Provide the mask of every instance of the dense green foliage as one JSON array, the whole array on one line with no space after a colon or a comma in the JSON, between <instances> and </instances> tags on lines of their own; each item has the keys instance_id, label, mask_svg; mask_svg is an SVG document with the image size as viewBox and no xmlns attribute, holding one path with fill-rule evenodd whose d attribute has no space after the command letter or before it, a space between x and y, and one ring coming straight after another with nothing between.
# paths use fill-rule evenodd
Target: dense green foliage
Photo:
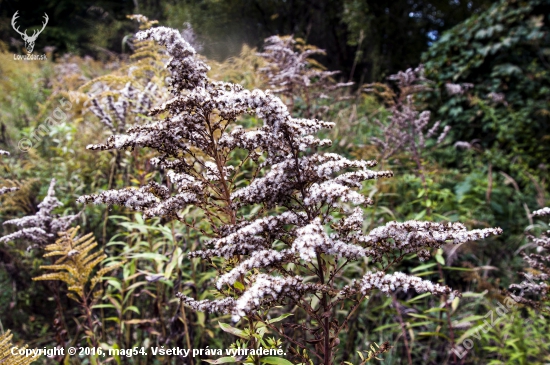
<instances>
[{"instance_id":1,"label":"dense green foliage","mask_svg":"<svg viewBox=\"0 0 550 365\"><path fill-rule=\"evenodd\" d=\"M546 167L549 163L550 111L550 2L543 0L517 1L505 0L494 4L489 10L468 20L444 34L429 50L424 56L429 78L436 82L434 87L437 92L431 95L430 104L437 112L437 117L452 126L454 139L467 142L476 141L480 148L490 151L488 159L498 167L507 171L514 169L516 173L528 168L530 173L537 172L542 179L546 177ZM445 90L448 83L457 84L473 83L473 88L464 94L450 94Z\"/></svg>"}]
</instances>

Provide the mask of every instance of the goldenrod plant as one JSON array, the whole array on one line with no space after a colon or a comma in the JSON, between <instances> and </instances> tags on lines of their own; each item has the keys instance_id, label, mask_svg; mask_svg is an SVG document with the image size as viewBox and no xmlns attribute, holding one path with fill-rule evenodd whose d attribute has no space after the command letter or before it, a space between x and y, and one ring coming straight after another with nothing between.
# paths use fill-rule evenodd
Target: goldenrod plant
<instances>
[{"instance_id":1,"label":"goldenrod plant","mask_svg":"<svg viewBox=\"0 0 550 365\"><path fill-rule=\"evenodd\" d=\"M27 345L19 347L14 345L11 341L13 336L9 330L4 333L0 335L0 364L5 365L28 365L33 363L37 360L39 356L37 353L31 354L28 356L19 354L19 351L27 349ZM12 351L15 347L17 349L15 356Z\"/></svg>"},{"instance_id":2,"label":"goldenrod plant","mask_svg":"<svg viewBox=\"0 0 550 365\"><path fill-rule=\"evenodd\" d=\"M537 237L531 234L527 235L535 246L538 252L527 255L523 252L523 258L529 266L526 272L520 273L524 279L520 284L511 284L510 289L516 293L512 297L517 301L548 313L549 309L548 305L550 301L550 255L547 253L550 248L550 231L546 230ZM537 218L550 216L550 207L545 207L533 212L532 216Z\"/></svg>"},{"instance_id":3,"label":"goldenrod plant","mask_svg":"<svg viewBox=\"0 0 550 365\"><path fill-rule=\"evenodd\" d=\"M549 364L547 247L534 247L545 239L546 217L530 213L548 205L549 179L546 144L528 142L548 139L544 97L550 74L542 71L548 62L549 6L542 0L503 0L483 15L478 5L489 0L472 1L477 17L448 33L430 20L435 10L446 13L459 2L442 2L434 9L404 0L381 5L363 0L321 1L313 17L299 16L311 1L289 0L283 8L258 2L206 0L198 2L123 2L177 28L173 33L157 34L155 20L131 15L151 37L137 39L131 32L139 26L124 18L121 7L96 3L68 16L46 11L57 27L46 27L34 52L48 55L45 61L20 61L21 46L11 42L10 9L4 9L8 27L0 31L0 148L12 154L0 156L0 205L0 220L19 223L2 225L1 236L24 230L19 239L0 243L0 332L9 327L16 345L26 343L32 348L82 346L114 351L100 361L120 365L194 365L204 361L255 364L378 363L395 364ZM84 308L80 296L60 280L31 280L44 274L70 274L65 270L39 269L56 263L62 256L43 257L44 249L71 226L54 229L51 223L82 210L77 236L93 232L98 245L87 253L104 252L107 257L93 269L84 290L88 290L98 269L126 261L95 285ZM389 19L404 5L415 8L400 17L423 28L415 54L369 17ZM42 48L55 41L62 21L94 21L93 44ZM340 9L372 34L353 28L354 43L347 43L339 27L328 27ZM161 347L212 351L194 357L159 355ZM37 361L91 365L97 358L55 356ZM388 35L385 45L401 45L403 58L371 42L374 34ZM52 178L56 178L55 195L61 206L40 206ZM225 350L252 350L282 349L276 360L264 354L229 353ZM490 227L501 227L506 235L473 242L461 235L483 238ZM29 26L37 25L44 9L22 9ZM513 295L519 304L504 315L498 303ZM418 68L420 47L426 51L426 77ZM331 90L333 85L353 79L359 85ZM84 207L75 199L86 194L92 204ZM133 357L119 350L136 348L144 351ZM391 61L386 71L377 68L384 57ZM398 285L415 283L422 294ZM192 48L178 48L180 35ZM261 47L261 37L279 35ZM260 16L268 20L259 28L254 20ZM402 66L413 68L388 78ZM324 71L342 70L323 79ZM324 56L311 45L328 49ZM212 69L189 73L203 65ZM216 304L229 304L215 312Z\"/></svg>"},{"instance_id":4,"label":"goldenrod plant","mask_svg":"<svg viewBox=\"0 0 550 365\"><path fill-rule=\"evenodd\" d=\"M127 127L147 120L147 113L150 108L158 103L160 99L165 97L166 92L165 81L166 73L163 66L166 58L165 52L152 41L137 41L133 39L125 39L126 43L132 47L133 52L130 57L130 62L125 63L114 72L94 78L83 84L73 96L77 96L84 107L83 111L85 116L88 112L92 112L111 133L123 133ZM142 15L132 15L127 17L140 23L140 29L147 29L157 23Z\"/></svg>"},{"instance_id":5,"label":"goldenrod plant","mask_svg":"<svg viewBox=\"0 0 550 365\"><path fill-rule=\"evenodd\" d=\"M71 228L65 232L60 232L59 237L54 244L51 244L44 247L45 252L44 257L53 257L60 256L53 265L44 265L39 268L54 271L32 279L35 280L58 280L67 284L70 298L76 301L81 301L87 297L87 291L92 291L96 285L100 282L102 276L112 268L103 269L99 272L90 280L91 275L95 267L107 256L101 251L90 252L97 246L95 239L91 233L81 237L76 237L79 227ZM85 290L89 282L91 284L89 290Z\"/></svg>"},{"instance_id":6,"label":"goldenrod plant","mask_svg":"<svg viewBox=\"0 0 550 365\"><path fill-rule=\"evenodd\" d=\"M0 242L7 242L19 239L24 240L29 244L28 249L39 247L55 241L58 233L66 231L71 224L79 217L79 214L71 215L60 217L53 213L54 209L62 206L61 202L56 198L54 189L56 180L52 179L46 196L42 202L38 205L39 210L36 214L10 220L4 222L4 225L11 225L16 226L19 230L0 238Z\"/></svg>"},{"instance_id":7,"label":"goldenrod plant","mask_svg":"<svg viewBox=\"0 0 550 365\"><path fill-rule=\"evenodd\" d=\"M39 189L40 183L39 179L32 178L20 181L9 179L2 179L2 184L6 183L18 189L12 194L5 194L1 197L2 203L0 207L0 213L6 216L10 216L10 214L18 214L22 213L26 215L31 215L35 209L35 200Z\"/></svg>"},{"instance_id":8,"label":"goldenrod plant","mask_svg":"<svg viewBox=\"0 0 550 365\"><path fill-rule=\"evenodd\" d=\"M291 36L282 36L274 35L264 40L263 52L257 54L266 60L266 66L259 69L272 91L282 96L290 112L294 111L296 99L301 98L305 105L305 117L312 118L319 114L319 110L315 110L313 106L319 106L319 100L332 98L328 95L335 90L353 85L353 82L338 82L333 78L341 72L337 71L328 71L316 60L311 56L320 55L325 55L325 51L307 43L302 39Z\"/></svg>"},{"instance_id":9,"label":"goldenrod plant","mask_svg":"<svg viewBox=\"0 0 550 365\"><path fill-rule=\"evenodd\" d=\"M19 187L15 186L16 187L0 187L0 195L2 195L19 190ZM0 155L9 156L9 152L2 150L0 150Z\"/></svg>"},{"instance_id":10,"label":"goldenrod plant","mask_svg":"<svg viewBox=\"0 0 550 365\"><path fill-rule=\"evenodd\" d=\"M450 129L449 125L441 129L441 120L430 125L430 110L419 111L417 105L418 101L416 97L418 93L429 89L429 81L424 78L424 67L421 65L414 69L407 69L387 78L396 81L398 89L397 93L393 91L389 85L378 83L366 85L364 91L374 93L381 98L388 105L390 114L387 125L375 120L382 132L382 136L373 138L373 142L379 146L382 153L380 159L387 159L400 151L406 151L414 158L419 172L423 171L422 160L422 153L427 146L426 141L432 138L436 138L435 145L442 144Z\"/></svg>"},{"instance_id":11,"label":"goldenrod plant","mask_svg":"<svg viewBox=\"0 0 550 365\"><path fill-rule=\"evenodd\" d=\"M319 130L332 127L332 123L317 120L293 118L281 100L269 92L244 90L240 85L211 81L207 76L208 66L195 56L195 51L175 29L159 27L137 33L138 40L152 39L165 46L171 58L167 66L171 74L170 82L173 98L151 111L152 115L166 115L163 119L129 128L125 134L111 136L106 143L87 146L92 150L118 150L149 148L158 152L151 163L166 171L169 184L153 181L138 188L129 187L80 197L78 202L124 206L143 213L146 218L157 217L184 222L197 229L196 222L187 222L184 212L189 207L203 212L208 229L198 229L208 240L202 248L189 255L217 263L218 273L215 298L200 300L183 294L178 295L183 303L197 311L230 314L234 323L241 323L253 334L255 323L262 323L287 341L289 355L301 362L315 361L327 365L334 363L341 335L355 311L377 290L389 296L398 288L448 296L449 300L460 294L446 286L399 272L389 272L392 266L411 253L427 260L431 251L446 243L458 244L500 234L499 228L467 230L465 225L414 221L388 223L363 234L363 209L373 201L356 190L366 181L393 176L392 172L372 170L377 161L353 161L333 153L314 153L315 149L330 146L331 142L312 136ZM275 307L290 304L303 319L297 324L305 330L299 338L285 330L285 323L272 324L266 314L279 312ZM372 262L368 272L357 275L346 271L350 262L366 259ZM263 120L263 127L247 130L237 123L247 113ZM257 349L262 345L252 337L247 345L249 349ZM258 355L252 361L269 363ZM346 308L344 314L337 308Z\"/></svg>"},{"instance_id":12,"label":"goldenrod plant","mask_svg":"<svg viewBox=\"0 0 550 365\"><path fill-rule=\"evenodd\" d=\"M96 268L107 256L100 250L93 250L98 246L92 233L82 236L76 236L80 227L69 228L66 232L58 232L59 238L55 243L44 247L45 252L44 257L57 257L56 261L50 265L43 265L39 268L50 272L32 279L36 281L60 281L66 283L68 291L67 296L80 304L83 317L85 321L83 325L86 336L94 347L100 346L97 332L100 326L98 320L92 315L92 308L103 296L103 288L97 288L106 274L118 268L124 262L100 268L94 275Z\"/></svg>"}]
</instances>

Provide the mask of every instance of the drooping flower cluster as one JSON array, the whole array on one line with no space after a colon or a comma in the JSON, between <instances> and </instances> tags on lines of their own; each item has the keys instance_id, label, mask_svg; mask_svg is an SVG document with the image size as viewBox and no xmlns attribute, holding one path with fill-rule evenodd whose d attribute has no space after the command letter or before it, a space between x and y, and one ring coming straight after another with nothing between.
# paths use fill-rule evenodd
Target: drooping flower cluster
<instances>
[{"instance_id":1,"label":"drooping flower cluster","mask_svg":"<svg viewBox=\"0 0 550 365\"><path fill-rule=\"evenodd\" d=\"M419 112L415 104L414 95L419 92L429 89L424 74L424 69L422 65L414 69L407 69L389 77L390 80L396 80L400 95L396 95L386 87L382 87L385 98L389 99L390 106L389 110L391 114L386 125L377 120L383 135L379 138L373 138L373 142L381 146L383 158L387 158L400 151L410 152L414 156L419 156L426 145L426 140L436 137L436 145L442 143L450 130L450 126L446 126L440 131L441 121L436 122L427 130L430 120L431 113L427 111ZM372 84L364 91L371 92L378 92L379 84Z\"/></svg>"},{"instance_id":2,"label":"drooping flower cluster","mask_svg":"<svg viewBox=\"0 0 550 365\"><path fill-rule=\"evenodd\" d=\"M519 291L518 296L514 295L513 297L516 301L537 307L542 303L549 302L550 298L549 294L550 290L550 254L548 250L550 250L550 230L542 233L539 237L529 235L530 240L537 246L537 252L529 255L523 254L523 258L530 268L529 272L521 273L524 279L520 284L513 284L509 287L515 292ZM532 217L545 217L550 216L550 207L545 207L532 213ZM539 300L531 300L527 298L529 296L537 296Z\"/></svg>"},{"instance_id":3,"label":"drooping flower cluster","mask_svg":"<svg viewBox=\"0 0 550 365\"><path fill-rule=\"evenodd\" d=\"M4 225L11 225L16 227L20 230L0 238L0 243L5 242L13 241L18 239L27 241L30 249L37 247L42 247L48 244L52 244L58 237L58 233L66 231L70 226L79 216L79 214L62 217L53 214L53 210L63 205L55 196L55 179L52 179L46 196L42 202L38 206L39 210L36 214L6 221L5 220Z\"/></svg>"},{"instance_id":4,"label":"drooping flower cluster","mask_svg":"<svg viewBox=\"0 0 550 365\"><path fill-rule=\"evenodd\" d=\"M196 53L192 46L176 30L164 27L159 27L139 32L137 35L137 40L154 40L159 44L166 47L167 51L171 58L167 66L172 76L170 83L172 87L172 92L176 95L183 90L191 90L195 88L202 88L206 86L207 80L206 72L210 69L204 62L194 57Z\"/></svg>"},{"instance_id":5,"label":"drooping flower cluster","mask_svg":"<svg viewBox=\"0 0 550 365\"><path fill-rule=\"evenodd\" d=\"M233 226L227 227L227 231L219 238L207 243L207 245L214 248L203 250L199 250L191 253L190 257L197 257L208 258L217 256L228 259L236 255L250 255L256 251L268 248L271 246L270 240L286 233L282 228L286 225L292 225L301 226L306 220L307 216L302 212L294 213L296 212L288 211L278 215L259 218L251 222Z\"/></svg>"},{"instance_id":6,"label":"drooping flower cluster","mask_svg":"<svg viewBox=\"0 0 550 365\"><path fill-rule=\"evenodd\" d=\"M166 54L163 49L152 41L147 41L131 39L128 44L134 52L130 57L131 61L128 65L120 68L116 75L101 76L87 83L80 88L81 92L86 94L88 100L83 104L113 133L124 133L127 127L146 121L150 109L168 97L164 79L166 75L164 68L164 62L166 58ZM138 21L141 29L147 29L157 23L142 15L132 15L127 17Z\"/></svg>"},{"instance_id":7,"label":"drooping flower cluster","mask_svg":"<svg viewBox=\"0 0 550 365\"><path fill-rule=\"evenodd\" d=\"M127 126L142 121L153 105L153 102L159 97L157 85L152 82L148 82L143 90L138 89L128 82L122 90L104 90L97 96L90 94L91 99L89 109L93 114L97 116L104 125L113 133L120 133L124 132ZM133 120L129 118L133 115Z\"/></svg>"},{"instance_id":8,"label":"drooping flower cluster","mask_svg":"<svg viewBox=\"0 0 550 365\"><path fill-rule=\"evenodd\" d=\"M356 295L358 292L367 295L376 288L388 296L398 288L402 288L405 292L412 287L418 293L429 292L433 294L445 295L449 295L451 300L456 296L461 295L456 291L452 291L449 287L433 283L428 280L423 280L418 277L410 276L400 272L390 274L386 274L382 272L368 272L358 281L354 280L351 284L343 288L339 295L345 296Z\"/></svg>"},{"instance_id":9,"label":"drooping flower cluster","mask_svg":"<svg viewBox=\"0 0 550 365\"><path fill-rule=\"evenodd\" d=\"M172 58L169 62L173 97L150 112L154 115L164 115L163 119L129 128L126 134L110 136L105 144L87 146L93 150L149 148L159 153L151 162L166 172L167 185L151 182L144 186L103 192L79 197L81 203L114 204L145 212L146 217L161 217L186 221L181 211L190 206L202 211L210 225L209 233L212 237L203 248L188 255L205 259L224 258L216 285L220 299L200 301L182 294L178 295L182 302L196 310L229 313L234 320L289 301L299 306L320 323L325 323L319 334L339 335L326 320L345 297L336 263L371 258L375 263L390 254L400 256L414 252L425 258L430 248L436 248L445 243L457 243L483 238L500 233L500 229L468 230L461 224L448 225L426 222L389 223L366 234L362 232L363 208L372 202L359 192L364 183L375 179L392 177L391 171L375 171L376 161L353 161L336 154L313 152L317 147L330 145L330 141L317 139L313 134L323 128L330 128L333 124L312 119L293 118L281 100L269 92L244 90L240 85L210 81L206 76L207 65L194 57L194 51L176 30L160 27L138 33L139 39L154 39L166 46ZM345 293L366 295L374 287L387 292L403 287L440 294L451 294L449 288L400 273L391 276L383 270L369 273L354 286L345 289ZM264 125L256 129L245 130L237 122L248 115L263 119ZM314 308L307 301L313 297L322 298L322 304ZM237 151L241 157L235 162Z\"/></svg>"},{"instance_id":10,"label":"drooping flower cluster","mask_svg":"<svg viewBox=\"0 0 550 365\"><path fill-rule=\"evenodd\" d=\"M462 95L468 91L469 89L473 88L474 85L470 83L456 84L450 83L446 83L445 86L448 94L451 95Z\"/></svg>"},{"instance_id":11,"label":"drooping flower cluster","mask_svg":"<svg viewBox=\"0 0 550 365\"><path fill-rule=\"evenodd\" d=\"M532 211L532 216L535 217L540 217L549 216L550 214L550 208L548 207L544 207L544 208L537 210L533 212Z\"/></svg>"},{"instance_id":12,"label":"drooping flower cluster","mask_svg":"<svg viewBox=\"0 0 550 365\"><path fill-rule=\"evenodd\" d=\"M232 310L233 317L233 321L237 321L242 317L252 312L254 312L266 302L271 302L280 300L286 297L292 299L296 302L300 301L304 294L325 290L321 285L303 282L302 278L290 276L284 277L276 277L265 274L259 274L254 277L254 282L242 296L236 301L235 306Z\"/></svg>"},{"instance_id":13,"label":"drooping flower cluster","mask_svg":"<svg viewBox=\"0 0 550 365\"><path fill-rule=\"evenodd\" d=\"M328 93L337 89L353 85L353 82L341 83L333 81L333 77L340 71L326 71L311 57L315 55L324 55L325 51L310 45L305 45L301 39L296 40L291 36L282 36L274 35L264 40L263 52L257 54L267 61L267 66L260 69L273 91L284 96L291 110L294 105L294 98L298 96L302 97L307 105L307 113L311 112L308 107L317 99L329 99Z\"/></svg>"},{"instance_id":14,"label":"drooping flower cluster","mask_svg":"<svg viewBox=\"0 0 550 365\"><path fill-rule=\"evenodd\" d=\"M508 106L508 101L507 103L505 95L504 93L500 93L492 92L488 94L487 93L487 98L491 101L496 104L503 104L504 106Z\"/></svg>"},{"instance_id":15,"label":"drooping flower cluster","mask_svg":"<svg viewBox=\"0 0 550 365\"><path fill-rule=\"evenodd\" d=\"M0 187L0 195L2 195L15 191L19 190L19 188L17 187L2 187L4 186ZM5 156L9 156L10 155L9 152L2 150L0 150L0 156L5 155Z\"/></svg>"},{"instance_id":16,"label":"drooping flower cluster","mask_svg":"<svg viewBox=\"0 0 550 365\"><path fill-rule=\"evenodd\" d=\"M420 259L424 260L429 258L429 249L434 248L438 248L446 243L459 244L484 239L493 235L500 235L503 231L499 228L495 228L477 229L468 231L462 223L447 224L432 222L412 221L400 222L390 222L383 226L375 228L367 235L358 234L351 236L356 240L366 247L376 247L381 253L397 250L404 253L417 253Z\"/></svg>"}]
</instances>

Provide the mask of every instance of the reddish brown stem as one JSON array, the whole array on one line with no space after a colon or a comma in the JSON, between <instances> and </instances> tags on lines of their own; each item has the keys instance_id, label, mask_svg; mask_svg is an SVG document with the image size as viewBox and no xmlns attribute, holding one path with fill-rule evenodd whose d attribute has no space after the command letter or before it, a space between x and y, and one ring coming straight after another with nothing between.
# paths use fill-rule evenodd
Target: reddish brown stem
<instances>
[{"instance_id":1,"label":"reddish brown stem","mask_svg":"<svg viewBox=\"0 0 550 365\"><path fill-rule=\"evenodd\" d=\"M395 308L397 312L398 318L402 331L404 342L404 344L408 360L409 365L412 365L412 359L406 331L406 327L402 317L401 312L399 308L399 305L395 296L396 295L392 295L392 300Z\"/></svg>"}]
</instances>

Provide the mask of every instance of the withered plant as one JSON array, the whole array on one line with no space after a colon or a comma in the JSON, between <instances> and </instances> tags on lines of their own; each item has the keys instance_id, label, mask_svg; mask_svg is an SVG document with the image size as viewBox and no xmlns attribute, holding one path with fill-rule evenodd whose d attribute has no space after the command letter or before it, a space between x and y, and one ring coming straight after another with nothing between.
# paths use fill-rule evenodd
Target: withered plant
<instances>
[{"instance_id":1,"label":"withered plant","mask_svg":"<svg viewBox=\"0 0 550 365\"><path fill-rule=\"evenodd\" d=\"M102 250L94 249L98 246L92 233L82 236L76 236L80 227L74 227L58 233L59 237L55 242L44 247L45 252L44 257L57 257L53 264L40 266L41 269L49 272L34 278L35 281L61 281L67 285L68 292L67 296L78 303L84 320L81 324L85 333L85 338L89 339L89 343L95 347L99 346L98 332L100 325L99 321L92 315L92 307L99 302L104 291L98 287L106 274L120 267L122 263L106 266L96 271L96 267L107 257Z\"/></svg>"},{"instance_id":2,"label":"withered plant","mask_svg":"<svg viewBox=\"0 0 550 365\"><path fill-rule=\"evenodd\" d=\"M520 303L549 312L550 294L550 255L548 251L550 248L550 230L541 233L538 237L530 234L527 236L537 248L537 253L527 254L523 253L523 258L529 267L526 272L520 274L525 278L520 284L514 284L509 287L514 292L513 299ZM532 217L546 217L550 216L550 207L545 207L532 213Z\"/></svg>"},{"instance_id":3,"label":"withered plant","mask_svg":"<svg viewBox=\"0 0 550 365\"><path fill-rule=\"evenodd\" d=\"M9 330L4 333L0 335L0 364L7 365L28 365L36 361L39 357L36 353L31 356L20 355L19 353L13 356L12 349L15 347L11 340L13 336ZM26 344L25 346L18 348L18 350L26 350L28 346Z\"/></svg>"},{"instance_id":4,"label":"withered plant","mask_svg":"<svg viewBox=\"0 0 550 365\"><path fill-rule=\"evenodd\" d=\"M167 55L152 41L136 41L132 39L127 43L133 48L133 53L130 57L130 62L122 67L115 73L94 78L80 87L78 96L84 99L85 112L90 111L98 118L111 133L123 133L127 127L146 121L149 109L166 96L163 88L166 75L163 65ZM157 23L142 15L132 15L127 17L140 23L140 29L147 29Z\"/></svg>"},{"instance_id":5,"label":"withered plant","mask_svg":"<svg viewBox=\"0 0 550 365\"><path fill-rule=\"evenodd\" d=\"M326 108L314 109L320 99L331 99L335 96L330 94L335 90L353 85L353 82L343 83L335 81L334 77L341 71L328 71L311 56L320 55L325 55L325 51L314 46L306 44L303 40L292 36L282 36L274 35L264 40L263 52L257 54L266 60L267 66L259 68L273 92L282 96L291 113L295 106L296 99L301 99L305 105L305 117L311 118L316 116Z\"/></svg>"},{"instance_id":6,"label":"withered plant","mask_svg":"<svg viewBox=\"0 0 550 365\"><path fill-rule=\"evenodd\" d=\"M413 172L420 179L422 188L418 193L418 197L422 197L423 210L417 214L422 214L428 219L432 219L432 195L435 189L430 189L432 181L426 168L426 156L430 148L440 145L445 139L450 129L449 125L441 128L441 121L431 122L431 113L427 110L421 111L418 98L419 93L430 90L430 81L424 77L424 67L421 65L414 69L411 68L388 77L389 80L395 82L395 88L387 84L379 83L368 84L363 91L377 95L385 105L389 114L384 122L375 118L374 122L379 126L379 137L372 137L373 143L378 146L380 153L380 159L384 162L392 157L403 156L407 160L411 160L415 166ZM399 318L409 364L412 364L411 351L407 341L407 333L396 298L392 297ZM454 332L450 316L451 310L448 296L443 295L445 309L447 313L447 323L449 334L450 344L454 347ZM439 275L442 283L446 282L440 262L436 260ZM466 88L453 84L449 86L453 92L465 92ZM431 138L435 141L428 142Z\"/></svg>"},{"instance_id":7,"label":"withered plant","mask_svg":"<svg viewBox=\"0 0 550 365\"><path fill-rule=\"evenodd\" d=\"M389 115L387 124L374 120L380 127L382 134L379 138L373 138L373 142L379 146L382 152L381 159L387 159L401 151L409 153L413 158L419 171L423 171L422 160L422 154L426 146L426 141L431 138L437 137L435 144L440 144L446 137L450 127L446 126L441 130L440 121L435 122L429 129L431 111L419 111L416 97L418 93L429 89L429 82L424 76L424 69L422 65L414 69L407 69L387 78L396 82L397 92L385 84L377 83L367 85L364 91L379 95L388 107Z\"/></svg>"},{"instance_id":8,"label":"withered plant","mask_svg":"<svg viewBox=\"0 0 550 365\"><path fill-rule=\"evenodd\" d=\"M123 133L127 128L149 121L148 113L150 109L158 104L169 96L165 79L169 76L164 66L168 56L164 49L151 40L137 40L133 37L129 37L125 44L130 46L133 52L127 62L110 74L99 76L80 86L76 95L82 106L82 115L88 119L92 113L101 123L101 129L92 131L108 135ZM147 158L135 151L131 154L126 154L119 151L112 151L109 161L109 170L105 174L108 190L116 185L115 181L122 180L126 183L134 179L140 180L151 171ZM143 30L151 27L158 22L141 15L130 15L129 18L139 23L139 29ZM99 240L103 243L107 243L108 220L109 212L105 211L103 222L103 231ZM98 123L89 123L93 126Z\"/></svg>"},{"instance_id":9,"label":"withered plant","mask_svg":"<svg viewBox=\"0 0 550 365\"><path fill-rule=\"evenodd\" d=\"M66 231L70 231L70 226L80 215L80 213L72 215L60 216L54 213L55 209L62 206L62 204L55 195L55 188L56 180L52 178L47 193L42 202L38 206L38 210L35 214L9 220L5 221L4 225L16 226L17 230L0 238L0 242L5 244L12 241L20 241L27 245L27 251L35 249L42 250L54 245L60 234L65 234ZM47 286L53 294L57 305L54 323L58 345L65 347L64 338L68 331L64 316L65 311L62 303L60 287L56 282L48 281ZM84 275L83 271L78 275Z\"/></svg>"},{"instance_id":10,"label":"withered plant","mask_svg":"<svg viewBox=\"0 0 550 365\"><path fill-rule=\"evenodd\" d=\"M161 217L165 220L179 220L204 236L204 248L190 253L190 257L211 261L218 272L214 299L200 300L183 294L179 295L183 303L196 310L231 315L232 320L253 334L259 322L285 340L289 352L300 362L334 364L342 332L346 329L350 318L375 291L390 295L399 288L447 295L451 298L458 294L448 287L399 272L390 272L390 267L408 255L415 254L422 259L428 258L430 250L446 243L458 244L502 233L499 228L491 228L468 231L464 225L414 221L392 222L363 234L363 212L373 201L359 192L365 181L393 176L391 171L373 171L376 161L353 161L333 153L314 153L314 149L330 146L331 142L314 137L314 133L334 124L317 120L293 118L282 101L269 92L245 90L239 85L208 80L208 66L196 57L194 50L175 29L159 27L137 33L140 40L153 39L166 47L171 57L169 64L172 98L151 111L151 115L164 115L162 119L129 128L125 134L113 135L105 143L87 146L92 150L119 150L148 148L158 152L151 162L167 174L165 180L150 182L144 186L110 190L80 197L78 202L124 206L143 213L144 217ZM280 305L291 305L291 313L300 318L296 323L270 322L270 314L280 314ZM367 273L348 272L349 262L364 259L370 267ZM250 115L265 122L258 129L245 130L239 123ZM185 209L196 209L205 218L201 221L191 220L183 213ZM252 336L245 345L250 349L259 348L261 344ZM246 362L260 363L260 357L256 356Z\"/></svg>"},{"instance_id":11,"label":"withered plant","mask_svg":"<svg viewBox=\"0 0 550 365\"><path fill-rule=\"evenodd\" d=\"M57 238L57 233L66 231L70 226L79 216L78 214L60 217L52 212L56 208L62 206L62 203L56 198L54 189L56 181L52 179L46 196L42 202L38 205L39 210L36 214L14 219L8 220L3 223L5 225L12 225L18 228L18 230L0 238L0 243L18 240L23 240L29 244L28 249L31 249L44 246L55 242Z\"/></svg>"},{"instance_id":12,"label":"withered plant","mask_svg":"<svg viewBox=\"0 0 550 365\"><path fill-rule=\"evenodd\" d=\"M0 186L0 195L2 195L15 191L19 190L19 188L17 187L6 187L2 186L1 188ZM10 155L9 152L2 150L0 150L0 156L5 155L3 156L8 156Z\"/></svg>"}]
</instances>

